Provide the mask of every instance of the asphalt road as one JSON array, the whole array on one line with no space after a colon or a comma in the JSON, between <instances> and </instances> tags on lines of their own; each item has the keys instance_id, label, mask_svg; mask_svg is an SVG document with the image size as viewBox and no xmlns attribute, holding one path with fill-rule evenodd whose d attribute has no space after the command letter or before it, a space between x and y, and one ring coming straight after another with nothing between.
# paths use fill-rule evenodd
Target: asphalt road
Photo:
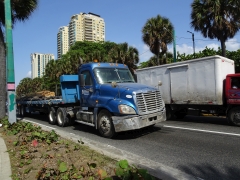
<instances>
[{"instance_id":1,"label":"asphalt road","mask_svg":"<svg viewBox=\"0 0 240 180\"><path fill-rule=\"evenodd\" d=\"M95 141L115 147L122 150L130 152L137 155L179 170L186 173L202 179L221 180L234 180L240 179L240 127L230 126L225 118L187 116L185 119L176 121L167 121L154 127L155 128L123 133L119 134L116 139L106 139L99 136L96 130L92 127L80 124L63 128L48 124L46 116L36 115L31 115L33 116L24 119L63 130Z\"/></svg>"}]
</instances>

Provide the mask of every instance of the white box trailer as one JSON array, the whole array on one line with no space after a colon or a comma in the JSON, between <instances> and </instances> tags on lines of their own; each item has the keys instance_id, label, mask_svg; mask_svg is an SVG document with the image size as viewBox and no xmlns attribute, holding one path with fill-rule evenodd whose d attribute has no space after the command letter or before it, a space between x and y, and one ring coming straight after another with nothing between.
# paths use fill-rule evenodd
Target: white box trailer
<instances>
[{"instance_id":1,"label":"white box trailer","mask_svg":"<svg viewBox=\"0 0 240 180\"><path fill-rule=\"evenodd\" d=\"M177 114L180 118L186 115L186 109L188 108L211 109L213 105L216 106L221 106L225 103L224 90L224 81L227 75L235 73L234 66L234 61L227 58L220 56L217 55L213 56L207 57L191 60L163 65L140 69L136 70L137 77L137 81L142 84L150 85L156 87L158 86L158 82L161 81L163 86L159 86L162 94L163 99L166 105L167 111L174 111L175 115ZM208 105L208 107L201 107Z\"/></svg>"}]
</instances>

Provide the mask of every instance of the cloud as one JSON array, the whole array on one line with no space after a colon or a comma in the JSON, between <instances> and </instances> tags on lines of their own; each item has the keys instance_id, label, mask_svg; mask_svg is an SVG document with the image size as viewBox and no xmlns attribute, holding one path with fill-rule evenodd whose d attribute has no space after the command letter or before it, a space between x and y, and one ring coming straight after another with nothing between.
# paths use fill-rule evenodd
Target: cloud
<instances>
[{"instance_id":1,"label":"cloud","mask_svg":"<svg viewBox=\"0 0 240 180\"><path fill-rule=\"evenodd\" d=\"M152 53L151 52L149 49L149 46L148 46L144 44L139 54L140 62L139 60L140 63L148 60L153 56L155 55Z\"/></svg>"},{"instance_id":2,"label":"cloud","mask_svg":"<svg viewBox=\"0 0 240 180\"><path fill-rule=\"evenodd\" d=\"M30 71L27 73L27 77L31 78L31 71Z\"/></svg>"},{"instance_id":3,"label":"cloud","mask_svg":"<svg viewBox=\"0 0 240 180\"><path fill-rule=\"evenodd\" d=\"M180 45L176 45L176 52L179 52L181 54L185 53L186 54L193 54L193 46L190 46L186 44L182 44ZM199 53L197 52L204 50L206 47L216 49L214 50L218 50L219 45L214 43L210 43L212 44L207 44L203 46L204 45L200 46L196 46L195 49L195 53ZM169 49L170 52L173 52L172 46L170 46Z\"/></svg>"},{"instance_id":4,"label":"cloud","mask_svg":"<svg viewBox=\"0 0 240 180\"><path fill-rule=\"evenodd\" d=\"M150 57L154 56L154 54L150 51L148 46L144 44L139 54L140 59L140 63L146 61L150 59ZM218 47L220 47L220 43L212 43L208 44L195 44L195 53L199 53L198 52L203 50L207 47L209 48L213 48L214 50L218 50ZM184 44L178 45L180 44L176 45L176 52L178 52L181 54L185 53L186 54L193 54L193 47L191 44L190 46L186 44ZM238 40L236 39L229 39L226 43L226 49L230 51L235 51L239 49L240 49L240 43L236 41ZM173 53L173 46L171 45L169 46L168 47L168 51Z\"/></svg>"},{"instance_id":5,"label":"cloud","mask_svg":"<svg viewBox=\"0 0 240 180\"><path fill-rule=\"evenodd\" d=\"M226 44L226 49L230 51L235 51L239 49L240 49L240 43L236 41L238 40L236 39L231 39L227 41Z\"/></svg>"}]
</instances>

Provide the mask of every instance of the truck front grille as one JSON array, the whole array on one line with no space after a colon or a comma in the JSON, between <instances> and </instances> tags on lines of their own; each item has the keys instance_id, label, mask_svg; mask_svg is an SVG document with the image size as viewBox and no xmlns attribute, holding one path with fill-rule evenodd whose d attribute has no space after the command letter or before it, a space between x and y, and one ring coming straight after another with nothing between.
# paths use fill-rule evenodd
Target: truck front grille
<instances>
[{"instance_id":1,"label":"truck front grille","mask_svg":"<svg viewBox=\"0 0 240 180\"><path fill-rule=\"evenodd\" d=\"M163 108L163 103L162 98L160 92L161 91L152 91L150 92L142 93L138 93L136 94L136 98L138 109L140 115L142 114L153 113L159 111Z\"/></svg>"}]
</instances>

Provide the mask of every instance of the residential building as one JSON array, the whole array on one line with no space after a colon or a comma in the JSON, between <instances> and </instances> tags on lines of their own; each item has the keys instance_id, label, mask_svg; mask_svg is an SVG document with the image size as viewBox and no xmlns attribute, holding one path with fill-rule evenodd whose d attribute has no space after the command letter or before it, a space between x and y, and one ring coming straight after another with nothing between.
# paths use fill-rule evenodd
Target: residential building
<instances>
[{"instance_id":1,"label":"residential building","mask_svg":"<svg viewBox=\"0 0 240 180\"><path fill-rule=\"evenodd\" d=\"M70 22L68 26L69 28L69 47L73 45L76 41L95 41L93 42L101 41L105 41L105 24L104 19L99 16L100 15L94 14L89 12L88 14L84 13L77 14L72 16Z\"/></svg>"},{"instance_id":2,"label":"residential building","mask_svg":"<svg viewBox=\"0 0 240 180\"><path fill-rule=\"evenodd\" d=\"M69 43L68 28L69 30L68 26L62 26L64 27L60 27L59 30L58 34L57 35L57 51L58 59L61 58L62 55L66 54L69 48Z\"/></svg>"},{"instance_id":3,"label":"residential building","mask_svg":"<svg viewBox=\"0 0 240 180\"><path fill-rule=\"evenodd\" d=\"M54 61L54 55L52 54L46 54L36 53L32 53L31 56L31 77L32 79L38 77L42 77L44 75L45 69L46 66L49 61L53 59Z\"/></svg>"}]
</instances>

